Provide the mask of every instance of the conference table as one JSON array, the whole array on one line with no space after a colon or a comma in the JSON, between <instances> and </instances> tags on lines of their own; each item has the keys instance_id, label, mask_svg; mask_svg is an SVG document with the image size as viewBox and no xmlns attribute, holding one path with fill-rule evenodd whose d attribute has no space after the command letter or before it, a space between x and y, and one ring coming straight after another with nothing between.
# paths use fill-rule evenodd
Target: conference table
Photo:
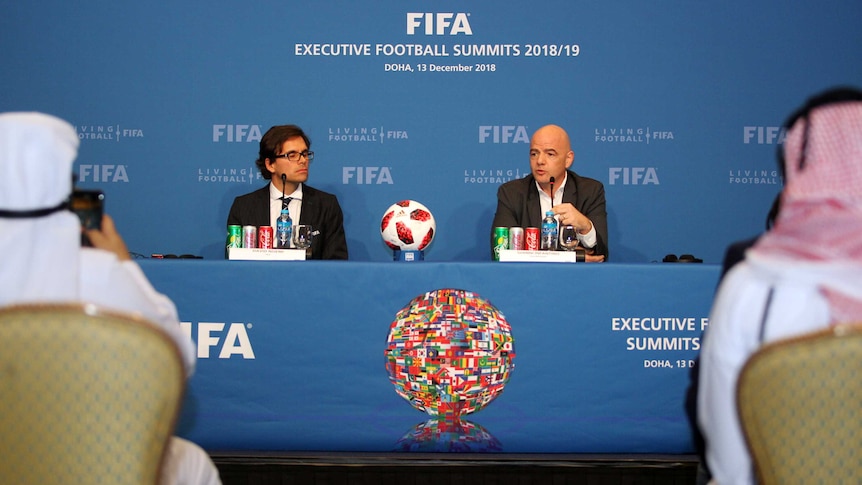
<instances>
[{"instance_id":1,"label":"conference table","mask_svg":"<svg viewBox=\"0 0 862 485\"><path fill-rule=\"evenodd\" d=\"M175 301L183 327L196 343L198 359L195 373L190 380L177 432L210 450L259 450L373 452L414 451L482 451L508 453L646 453L687 454L694 451L683 405L691 365L699 350L720 271L719 265L682 263L616 264L453 262L400 262L141 260L140 265L157 290ZM498 310L510 324L515 356L509 380L497 398L453 427L432 418L397 394L384 364L387 339L396 314L414 298L440 288L470 291Z\"/></svg>"}]
</instances>

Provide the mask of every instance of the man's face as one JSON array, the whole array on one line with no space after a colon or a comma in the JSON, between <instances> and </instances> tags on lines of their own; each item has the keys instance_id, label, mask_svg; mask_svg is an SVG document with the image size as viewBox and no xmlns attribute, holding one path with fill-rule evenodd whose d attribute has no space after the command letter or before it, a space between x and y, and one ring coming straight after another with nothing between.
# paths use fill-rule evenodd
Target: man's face
<instances>
[{"instance_id":1,"label":"man's face","mask_svg":"<svg viewBox=\"0 0 862 485\"><path fill-rule=\"evenodd\" d=\"M306 182L308 177L309 160L305 157L300 157L299 161L293 162L283 157L278 157L274 159L266 159L266 167L272 174L272 179L278 188L280 183L282 174L286 174L286 181L291 184L296 184ZM301 153L307 151L308 147L302 137L297 136L289 138L281 145L280 150L277 150L276 155L283 155L292 152Z\"/></svg>"},{"instance_id":2,"label":"man's face","mask_svg":"<svg viewBox=\"0 0 862 485\"><path fill-rule=\"evenodd\" d=\"M571 150L567 135L563 130L557 127L544 127L536 132L531 140L530 153L530 165L533 176L542 186L550 183L550 178L554 177L556 182L560 183L564 179L566 170L572 163L574 159L574 154Z\"/></svg>"}]
</instances>

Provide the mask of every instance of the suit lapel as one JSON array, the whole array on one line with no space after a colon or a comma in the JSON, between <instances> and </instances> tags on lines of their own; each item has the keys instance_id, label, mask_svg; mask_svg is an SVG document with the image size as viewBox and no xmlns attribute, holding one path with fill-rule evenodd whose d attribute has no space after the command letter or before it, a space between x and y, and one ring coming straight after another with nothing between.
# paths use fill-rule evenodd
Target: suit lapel
<instances>
[{"instance_id":1,"label":"suit lapel","mask_svg":"<svg viewBox=\"0 0 862 485\"><path fill-rule=\"evenodd\" d=\"M270 206L269 183L262 189L257 191L257 195L258 201L252 207L255 212L252 219L258 221L258 226L267 226L271 225L270 212Z\"/></svg>"},{"instance_id":2,"label":"suit lapel","mask_svg":"<svg viewBox=\"0 0 862 485\"><path fill-rule=\"evenodd\" d=\"M526 204L526 227L540 227L543 216L541 209L540 201L535 179L531 175L527 180L528 186Z\"/></svg>"},{"instance_id":3,"label":"suit lapel","mask_svg":"<svg viewBox=\"0 0 862 485\"><path fill-rule=\"evenodd\" d=\"M299 224L308 224L315 225L317 207L316 209L314 189L310 189L307 185L303 184L302 199L302 208L300 216L301 221L297 222Z\"/></svg>"},{"instance_id":4,"label":"suit lapel","mask_svg":"<svg viewBox=\"0 0 862 485\"><path fill-rule=\"evenodd\" d=\"M577 182L574 174L568 170L566 184L563 195L563 201L571 203L574 207L580 210L578 206L577 199Z\"/></svg>"}]
</instances>

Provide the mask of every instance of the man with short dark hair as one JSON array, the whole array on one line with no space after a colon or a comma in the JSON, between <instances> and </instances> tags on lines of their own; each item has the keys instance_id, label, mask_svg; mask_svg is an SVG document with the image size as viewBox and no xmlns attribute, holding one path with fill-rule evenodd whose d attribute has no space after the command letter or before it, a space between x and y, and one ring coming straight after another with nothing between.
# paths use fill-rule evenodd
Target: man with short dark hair
<instances>
[{"instance_id":1,"label":"man with short dark hair","mask_svg":"<svg viewBox=\"0 0 862 485\"><path fill-rule=\"evenodd\" d=\"M261 139L258 159L256 164L263 178L272 182L258 190L235 198L227 219L227 225L271 226L276 228L276 223L285 202L294 224L311 225L314 232L311 249L311 259L348 260L348 251L343 224L343 214L335 195L314 188L306 184L310 166L314 158L314 152L310 151L311 141L299 126L293 125L278 125L270 128Z\"/></svg>"}]
</instances>

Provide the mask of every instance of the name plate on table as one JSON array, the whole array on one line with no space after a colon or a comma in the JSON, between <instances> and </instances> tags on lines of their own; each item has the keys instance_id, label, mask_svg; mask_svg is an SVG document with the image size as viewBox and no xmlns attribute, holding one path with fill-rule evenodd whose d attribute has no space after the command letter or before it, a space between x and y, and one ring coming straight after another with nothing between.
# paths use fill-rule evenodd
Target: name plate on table
<instances>
[{"instance_id":1,"label":"name plate on table","mask_svg":"<svg viewBox=\"0 0 862 485\"><path fill-rule=\"evenodd\" d=\"M302 261L306 260L306 250L302 249L276 249L254 248L228 248L228 260L247 260L270 261Z\"/></svg>"},{"instance_id":2,"label":"name plate on table","mask_svg":"<svg viewBox=\"0 0 862 485\"><path fill-rule=\"evenodd\" d=\"M541 251L519 250L503 249L499 251L499 262L561 262L570 263L583 262L585 254L583 250L577 251Z\"/></svg>"}]
</instances>

